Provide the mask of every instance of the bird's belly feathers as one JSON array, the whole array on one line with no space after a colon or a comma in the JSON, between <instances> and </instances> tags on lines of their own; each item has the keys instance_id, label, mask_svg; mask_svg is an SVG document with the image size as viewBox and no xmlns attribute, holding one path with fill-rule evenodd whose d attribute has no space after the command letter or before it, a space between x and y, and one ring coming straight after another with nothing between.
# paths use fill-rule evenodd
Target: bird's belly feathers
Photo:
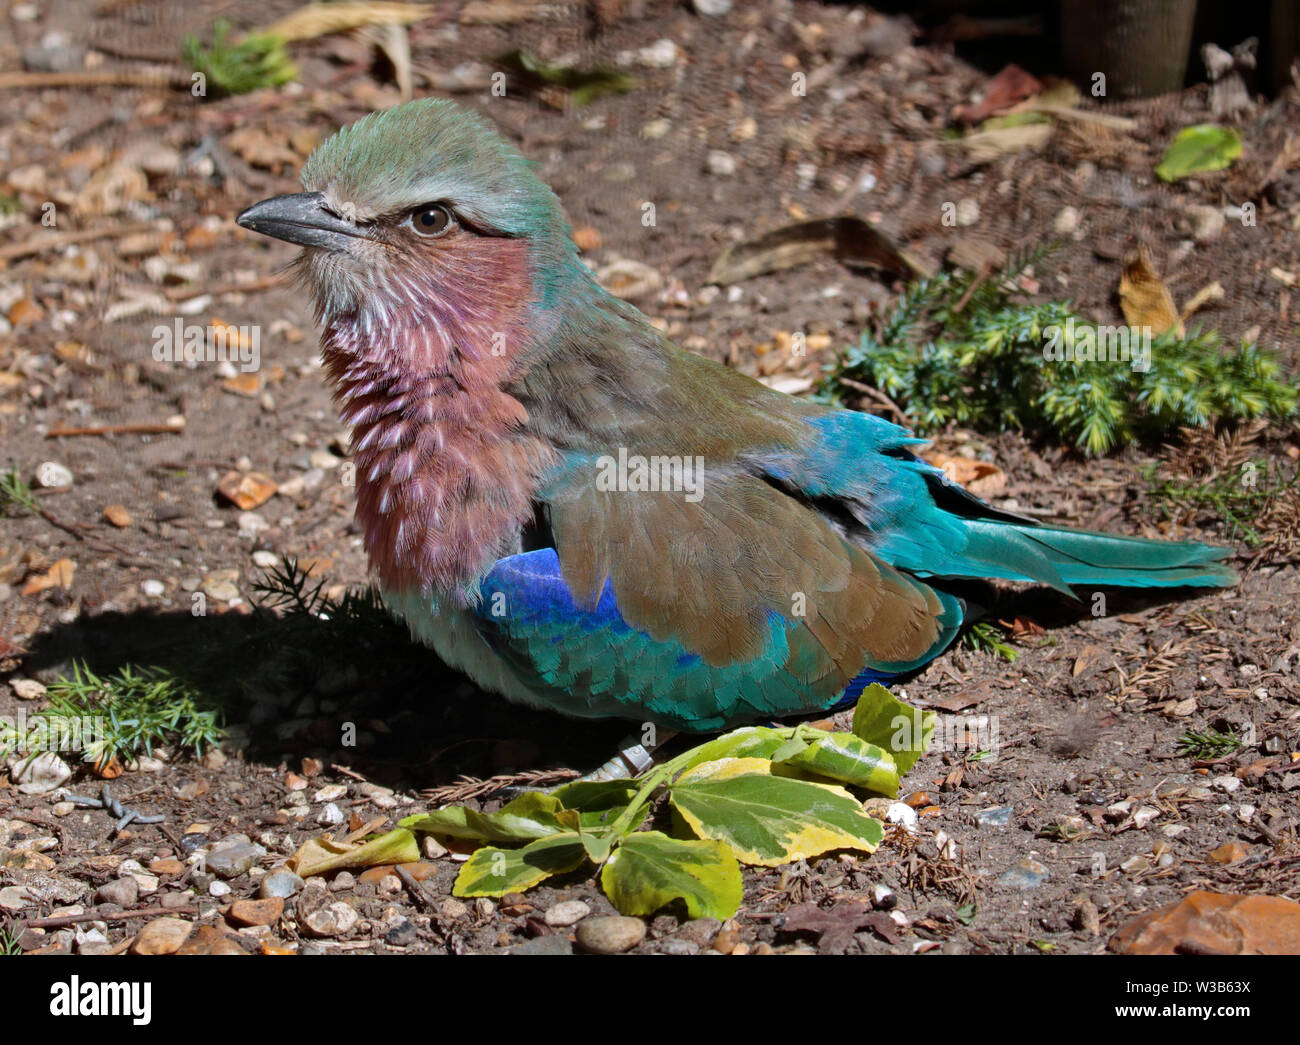
<instances>
[{"instance_id":1,"label":"bird's belly feathers","mask_svg":"<svg viewBox=\"0 0 1300 1045\"><path fill-rule=\"evenodd\" d=\"M478 631L469 612L457 607L439 605L434 599L411 592L399 594L380 589L384 602L392 614L407 624L416 640L431 649L450 667L465 674L480 686L515 701L534 707L548 707L548 701L522 682L510 666L491 649Z\"/></svg>"}]
</instances>

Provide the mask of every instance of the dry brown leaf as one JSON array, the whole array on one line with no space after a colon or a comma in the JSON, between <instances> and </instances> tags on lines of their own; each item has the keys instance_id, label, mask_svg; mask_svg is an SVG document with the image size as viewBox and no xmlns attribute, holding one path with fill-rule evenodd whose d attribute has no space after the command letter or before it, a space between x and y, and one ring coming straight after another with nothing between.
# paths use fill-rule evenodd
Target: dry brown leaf
<instances>
[{"instance_id":1,"label":"dry brown leaf","mask_svg":"<svg viewBox=\"0 0 1300 1045\"><path fill-rule=\"evenodd\" d=\"M873 267L908 279L925 278L932 274L923 265L896 246L881 232L867 222L853 215L798 222L759 234L728 247L713 266L706 282L727 286L760 275L797 267L823 257L832 256L847 266L854 268Z\"/></svg>"},{"instance_id":2,"label":"dry brown leaf","mask_svg":"<svg viewBox=\"0 0 1300 1045\"><path fill-rule=\"evenodd\" d=\"M21 590L21 595L28 596L50 589L58 587L66 589L71 587L76 569L76 564L72 559L65 558L55 561L45 573L36 574L28 578Z\"/></svg>"},{"instance_id":3,"label":"dry brown leaf","mask_svg":"<svg viewBox=\"0 0 1300 1045\"><path fill-rule=\"evenodd\" d=\"M1181 312L1180 321L1185 323L1189 317L1199 310L1221 300L1225 297L1225 291L1220 282L1216 281L1198 290L1184 306Z\"/></svg>"},{"instance_id":4,"label":"dry brown leaf","mask_svg":"<svg viewBox=\"0 0 1300 1045\"><path fill-rule=\"evenodd\" d=\"M978 131L955 140L956 144L966 147L970 161L975 164L987 163L1003 155L1043 147L1050 138L1054 130L1052 122L1039 122L999 127Z\"/></svg>"},{"instance_id":5,"label":"dry brown leaf","mask_svg":"<svg viewBox=\"0 0 1300 1045\"><path fill-rule=\"evenodd\" d=\"M923 455L927 462L943 470L950 479L978 496L985 497L996 493L1005 488L1008 476L999 468L990 462L982 461L970 457L949 455L936 452Z\"/></svg>"},{"instance_id":6,"label":"dry brown leaf","mask_svg":"<svg viewBox=\"0 0 1300 1045\"><path fill-rule=\"evenodd\" d=\"M402 101L410 101L413 95L412 63L408 31L404 25L395 23L363 27L358 35L381 49L393 69L394 80L398 88Z\"/></svg>"},{"instance_id":7,"label":"dry brown leaf","mask_svg":"<svg viewBox=\"0 0 1300 1045\"><path fill-rule=\"evenodd\" d=\"M471 0L459 11L458 20L462 25L507 25L529 20L554 17L560 9L558 5L541 3L536 0Z\"/></svg>"},{"instance_id":8,"label":"dry brown leaf","mask_svg":"<svg viewBox=\"0 0 1300 1045\"><path fill-rule=\"evenodd\" d=\"M1119 288L1121 307L1127 323L1134 327L1149 327L1156 336L1174 329L1179 337L1184 336L1184 328L1171 295L1155 269L1145 248L1140 246L1137 251L1126 258Z\"/></svg>"},{"instance_id":9,"label":"dry brown leaf","mask_svg":"<svg viewBox=\"0 0 1300 1045\"><path fill-rule=\"evenodd\" d=\"M1035 95L1042 90L1042 81L1015 64L1011 62L984 84L982 89L983 99L975 104L958 106L953 111L954 120L970 125L978 124L994 114L1005 110L1018 101Z\"/></svg>"},{"instance_id":10,"label":"dry brown leaf","mask_svg":"<svg viewBox=\"0 0 1300 1045\"><path fill-rule=\"evenodd\" d=\"M297 168L301 159L299 153L287 143L289 138L282 134L274 134L261 127L249 125L235 129L223 139L223 145L254 167L274 171Z\"/></svg>"},{"instance_id":11,"label":"dry brown leaf","mask_svg":"<svg viewBox=\"0 0 1300 1045\"><path fill-rule=\"evenodd\" d=\"M269 477L259 472L250 472L243 474L237 471L232 471L225 474L218 483L217 491L225 498L243 511L251 511L264 503L276 492L277 484Z\"/></svg>"},{"instance_id":12,"label":"dry brown leaf","mask_svg":"<svg viewBox=\"0 0 1300 1045\"><path fill-rule=\"evenodd\" d=\"M1098 660L1101 652L1098 647L1091 645L1086 645L1080 651L1075 660L1072 670L1072 677L1077 677Z\"/></svg>"},{"instance_id":13,"label":"dry brown leaf","mask_svg":"<svg viewBox=\"0 0 1300 1045\"><path fill-rule=\"evenodd\" d=\"M129 202L144 200L149 195L147 175L138 167L119 160L99 170L83 187L77 197L80 206L87 214L102 215L111 215L121 212Z\"/></svg>"},{"instance_id":14,"label":"dry brown leaf","mask_svg":"<svg viewBox=\"0 0 1300 1045\"><path fill-rule=\"evenodd\" d=\"M351 2L307 4L276 22L257 31L259 35L277 35L287 42L307 40L331 33L339 33L374 25L406 25L431 17L438 9L432 5L385 2Z\"/></svg>"}]
</instances>

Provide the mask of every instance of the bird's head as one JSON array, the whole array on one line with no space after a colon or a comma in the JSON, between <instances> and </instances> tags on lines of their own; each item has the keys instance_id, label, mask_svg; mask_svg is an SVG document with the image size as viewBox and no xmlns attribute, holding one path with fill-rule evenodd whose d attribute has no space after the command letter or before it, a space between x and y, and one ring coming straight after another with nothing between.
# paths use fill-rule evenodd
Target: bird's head
<instances>
[{"instance_id":1,"label":"bird's head","mask_svg":"<svg viewBox=\"0 0 1300 1045\"><path fill-rule=\"evenodd\" d=\"M303 192L264 200L239 215L240 226L304 247L297 269L311 291L322 328L322 355L344 423L350 427L357 470L357 509L371 563L388 591L472 593L478 578L532 517L532 494L554 459L548 444L524 430L529 412L508 388L533 366L532 348L551 338L592 283L577 255L558 201L530 164L489 122L446 101L423 99L362 119L318 146L302 173Z\"/></svg>"},{"instance_id":2,"label":"bird's head","mask_svg":"<svg viewBox=\"0 0 1300 1045\"><path fill-rule=\"evenodd\" d=\"M448 350L476 353L492 350L492 345L469 343L500 336L524 319L520 309L548 309L565 274L584 275L557 198L525 158L484 119L445 100L421 99L362 119L332 136L314 151L301 174L304 192L267 199L245 210L237 219L240 226L305 247L298 266L313 296L320 321L328 328L338 320L378 332L420 327Z\"/></svg>"}]
</instances>

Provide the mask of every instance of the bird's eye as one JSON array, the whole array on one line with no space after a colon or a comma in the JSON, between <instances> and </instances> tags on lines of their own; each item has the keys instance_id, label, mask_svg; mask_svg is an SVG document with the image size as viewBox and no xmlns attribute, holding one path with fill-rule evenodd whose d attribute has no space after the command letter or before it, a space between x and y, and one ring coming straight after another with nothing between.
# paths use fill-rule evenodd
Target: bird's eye
<instances>
[{"instance_id":1,"label":"bird's eye","mask_svg":"<svg viewBox=\"0 0 1300 1045\"><path fill-rule=\"evenodd\" d=\"M419 235L432 238L440 236L450 230L454 223L454 219L450 211L445 206L438 204L422 206L412 211L409 220L411 226Z\"/></svg>"}]
</instances>

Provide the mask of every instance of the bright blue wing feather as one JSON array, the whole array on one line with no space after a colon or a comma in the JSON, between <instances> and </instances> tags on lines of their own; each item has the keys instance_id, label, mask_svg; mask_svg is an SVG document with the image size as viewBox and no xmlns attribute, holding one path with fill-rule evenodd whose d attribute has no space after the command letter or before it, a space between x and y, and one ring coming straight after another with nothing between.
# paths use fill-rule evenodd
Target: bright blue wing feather
<instances>
[{"instance_id":1,"label":"bright blue wing feather","mask_svg":"<svg viewBox=\"0 0 1300 1045\"><path fill-rule=\"evenodd\" d=\"M856 697L869 682L891 678L897 673L870 667L846 687L826 680L797 677L784 667L789 656L789 631L802 625L772 614L769 640L755 660L723 666L709 665L676 640L658 640L628 624L620 614L610 584L593 606L578 605L564 580L556 552L548 548L500 559L481 584L481 600L473 611L476 625L486 641L545 703L560 711L585 717L643 717L675 728L699 731L722 728L735 723L816 711ZM954 631L961 611L954 606Z\"/></svg>"}]
</instances>

